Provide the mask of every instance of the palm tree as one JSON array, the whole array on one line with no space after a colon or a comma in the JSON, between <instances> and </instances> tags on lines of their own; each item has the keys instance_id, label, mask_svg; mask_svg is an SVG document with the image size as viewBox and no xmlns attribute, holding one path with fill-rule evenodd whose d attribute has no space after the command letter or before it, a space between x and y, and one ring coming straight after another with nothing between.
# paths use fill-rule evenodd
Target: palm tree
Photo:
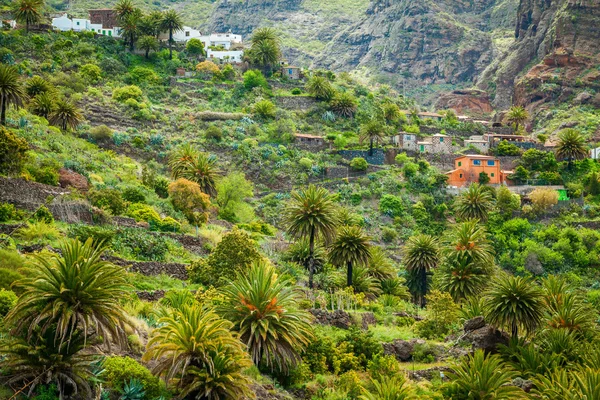
<instances>
[{"instance_id":1,"label":"palm tree","mask_svg":"<svg viewBox=\"0 0 600 400\"><path fill-rule=\"evenodd\" d=\"M440 260L439 244L436 238L430 235L420 234L409 238L404 248L404 264L409 274L409 287L413 296L413 301L423 307L425 306L425 297L429 290L429 282L428 275L437 267Z\"/></svg>"},{"instance_id":2,"label":"palm tree","mask_svg":"<svg viewBox=\"0 0 600 400\"><path fill-rule=\"evenodd\" d=\"M83 121L83 117L74 103L69 100L63 99L59 99L55 104L54 110L53 110L48 119L51 124L59 126L63 131L67 131L69 129L74 129Z\"/></svg>"},{"instance_id":3,"label":"palm tree","mask_svg":"<svg viewBox=\"0 0 600 400\"><path fill-rule=\"evenodd\" d=\"M123 37L129 45L129 50L133 52L136 38L139 34L139 22L142 15L140 9L135 9L130 13L126 14L119 18L121 31Z\"/></svg>"},{"instance_id":4,"label":"palm tree","mask_svg":"<svg viewBox=\"0 0 600 400\"><path fill-rule=\"evenodd\" d=\"M173 33L183 30L183 21L180 15L174 10L168 10L163 14L163 18L160 25L162 31L168 31L169 35L169 59L172 60L172 45L174 41L173 38Z\"/></svg>"},{"instance_id":5,"label":"palm tree","mask_svg":"<svg viewBox=\"0 0 600 400\"><path fill-rule=\"evenodd\" d=\"M306 266L309 272L309 287L313 289L313 277L315 270L314 258L315 248L315 241L321 239L328 245L334 237L336 226L338 222L335 203L333 202L333 198L327 190L323 188L318 188L311 184L306 188L291 193L291 198L284 212L285 223L287 227L287 233L295 239L304 239L308 238L309 244L309 260Z\"/></svg>"},{"instance_id":6,"label":"palm tree","mask_svg":"<svg viewBox=\"0 0 600 400\"><path fill-rule=\"evenodd\" d=\"M373 149L375 141L379 142L384 136L385 129L380 122L376 120L373 120L362 126L361 131L359 138L361 143L368 139L370 143L369 148L369 156L373 156Z\"/></svg>"},{"instance_id":7,"label":"palm tree","mask_svg":"<svg viewBox=\"0 0 600 400\"><path fill-rule=\"evenodd\" d=\"M297 309L299 294L286 278L279 277L272 266L263 262L257 262L246 272L238 274L236 279L223 289L224 300L218 308L218 312L225 318L233 323L233 330L239 332L240 338L247 347L253 361L258 366L263 360L273 371L276 366L279 371L287 372L289 367L297 365L300 360L300 351L310 344L312 337L311 319L310 314L305 311Z\"/></svg>"},{"instance_id":8,"label":"palm tree","mask_svg":"<svg viewBox=\"0 0 600 400\"><path fill-rule=\"evenodd\" d=\"M528 113L523 107L519 106L512 106L509 110L507 114L506 118L508 122L514 124L515 128L515 132L519 130L519 126L525 123L529 117Z\"/></svg>"},{"instance_id":9,"label":"palm tree","mask_svg":"<svg viewBox=\"0 0 600 400\"><path fill-rule=\"evenodd\" d=\"M216 188L216 181L217 177L220 172L216 164L216 158L212 157L205 153L199 152L189 144L185 144L171 155L169 162L173 179L183 178L198 184L204 193L214 197L217 193Z\"/></svg>"},{"instance_id":10,"label":"palm tree","mask_svg":"<svg viewBox=\"0 0 600 400\"><path fill-rule=\"evenodd\" d=\"M352 94L344 92L337 95L331 100L330 105L331 109L337 114L343 117L352 118L356 112L358 105L356 98Z\"/></svg>"},{"instance_id":11,"label":"palm tree","mask_svg":"<svg viewBox=\"0 0 600 400\"><path fill-rule=\"evenodd\" d=\"M40 22L42 18L42 13L41 11L44 6L44 0L17 0L13 6L13 16L17 22L21 23L26 25L26 32L29 33L29 29L31 24L35 24Z\"/></svg>"},{"instance_id":12,"label":"palm tree","mask_svg":"<svg viewBox=\"0 0 600 400\"><path fill-rule=\"evenodd\" d=\"M275 29L268 27L259 28L253 32L251 39L251 43L253 44L257 42L266 41L272 41L279 42L280 39Z\"/></svg>"},{"instance_id":13,"label":"palm tree","mask_svg":"<svg viewBox=\"0 0 600 400\"><path fill-rule=\"evenodd\" d=\"M388 257L382 248L378 246L373 246L370 251L370 258L367 267L370 275L375 278L381 281L381 280L392 279L396 277L397 273L392 262Z\"/></svg>"},{"instance_id":14,"label":"palm tree","mask_svg":"<svg viewBox=\"0 0 600 400\"><path fill-rule=\"evenodd\" d=\"M459 224L446 236L442 249L443 263L439 270L441 289L450 293L455 301L478 295L481 289L488 283L489 277L493 270L493 250L484 228L478 225L477 220L470 220Z\"/></svg>"},{"instance_id":15,"label":"palm tree","mask_svg":"<svg viewBox=\"0 0 600 400\"><path fill-rule=\"evenodd\" d=\"M280 44L280 40L274 29L266 27L267 28L260 28L255 31L251 39L251 47L249 53L252 61L263 68L263 72L267 77L272 69L272 65L277 63L281 55Z\"/></svg>"},{"instance_id":16,"label":"palm tree","mask_svg":"<svg viewBox=\"0 0 600 400\"><path fill-rule=\"evenodd\" d=\"M317 75L313 75L308 81L306 85L307 91L318 100L322 100L327 101L331 99L334 95L335 91L330 82L326 77Z\"/></svg>"},{"instance_id":17,"label":"palm tree","mask_svg":"<svg viewBox=\"0 0 600 400\"><path fill-rule=\"evenodd\" d=\"M371 379L373 390L369 391L363 389L365 393L358 398L361 400L409 400L418 399L418 397L402 375L398 375L394 376L382 376L378 379Z\"/></svg>"},{"instance_id":18,"label":"palm tree","mask_svg":"<svg viewBox=\"0 0 600 400\"><path fill-rule=\"evenodd\" d=\"M136 8L133 3L132 0L119 0L115 6L114 5L114 10L119 21L119 22L123 22L124 19L129 15L133 14L136 10Z\"/></svg>"},{"instance_id":19,"label":"palm tree","mask_svg":"<svg viewBox=\"0 0 600 400\"><path fill-rule=\"evenodd\" d=\"M512 385L512 380L517 377L517 373L504 365L501 358L497 355L486 355L483 350L476 350L474 354L463 358L460 362L452 367L452 372L448 374L450 379L449 390L451 394L450 398L461 398L477 400L485 400L489 399L502 400L527 399L527 394L517 387Z\"/></svg>"},{"instance_id":20,"label":"palm tree","mask_svg":"<svg viewBox=\"0 0 600 400\"><path fill-rule=\"evenodd\" d=\"M156 10L151 12L145 16L141 18L138 24L139 28L141 34L145 36L149 36L153 37L158 40L161 32L161 24L163 17L163 12Z\"/></svg>"},{"instance_id":21,"label":"palm tree","mask_svg":"<svg viewBox=\"0 0 600 400\"><path fill-rule=\"evenodd\" d=\"M484 186L477 183L472 183L467 190L458 197L455 205L455 209L457 217L462 220L477 219L475 220L486 221L493 206L493 199L489 190Z\"/></svg>"},{"instance_id":22,"label":"palm tree","mask_svg":"<svg viewBox=\"0 0 600 400\"><path fill-rule=\"evenodd\" d=\"M35 264L28 272L25 278L17 283L22 292L16 305L6 317L5 321L14 325L13 333L27 332L28 337L39 331L43 336L47 330L55 329L55 340L60 344L70 341L77 331L82 331L84 340L93 333L102 336L109 345L108 339L119 340L125 338L126 317L119 300L129 295L129 287L124 269L100 259L106 248L93 243L90 237L86 242L82 243L75 239L67 241L61 246L61 255L38 256Z\"/></svg>"},{"instance_id":23,"label":"palm tree","mask_svg":"<svg viewBox=\"0 0 600 400\"><path fill-rule=\"evenodd\" d=\"M54 324L41 333L36 331L29 337L24 337L20 335L6 337L0 344L0 351L5 357L2 362L3 368L6 373L4 383L10 387L17 385L21 386L23 394L27 394L27 398L33 398L35 390L39 385L54 383L58 390L59 399L76 398L93 399L90 383L93 377L93 362L98 356L89 352L84 352L86 341L82 331L75 330L70 336L68 341L61 342L56 340L56 324Z\"/></svg>"},{"instance_id":24,"label":"palm tree","mask_svg":"<svg viewBox=\"0 0 600 400\"><path fill-rule=\"evenodd\" d=\"M0 124L6 126L6 111L8 107L12 105L16 108L23 106L23 101L26 95L19 80L19 75L17 70L15 67L4 64L0 64Z\"/></svg>"},{"instance_id":25,"label":"palm tree","mask_svg":"<svg viewBox=\"0 0 600 400\"><path fill-rule=\"evenodd\" d=\"M32 98L38 95L52 91L53 89L52 85L48 81L41 77L36 75L29 79L26 83L25 87L25 91L28 96Z\"/></svg>"},{"instance_id":26,"label":"palm tree","mask_svg":"<svg viewBox=\"0 0 600 400\"><path fill-rule=\"evenodd\" d=\"M368 265L370 258L370 238L360 226L343 226L338 232L335 239L332 243L329 249L329 259L332 264L340 267L347 266L347 286L352 286L353 278L353 266L358 265Z\"/></svg>"},{"instance_id":27,"label":"palm tree","mask_svg":"<svg viewBox=\"0 0 600 400\"><path fill-rule=\"evenodd\" d=\"M588 153L584 137L579 132L572 128L568 128L559 133L559 140L556 149L556 155L559 160L567 160L569 168L571 167L573 161L583 159L587 157Z\"/></svg>"},{"instance_id":28,"label":"palm tree","mask_svg":"<svg viewBox=\"0 0 600 400\"><path fill-rule=\"evenodd\" d=\"M532 333L541 323L544 313L543 291L530 279L519 277L510 276L502 278L491 287L484 297L484 308L486 311L486 320L490 323L499 327L509 327L513 338L517 339L520 326L526 333Z\"/></svg>"},{"instance_id":29,"label":"palm tree","mask_svg":"<svg viewBox=\"0 0 600 400\"><path fill-rule=\"evenodd\" d=\"M159 46L158 41L154 38L156 37L152 36L146 35L147 36L142 36L137 42L137 47L145 51L145 58L148 59L149 57L149 52L152 50L156 51L157 50Z\"/></svg>"},{"instance_id":30,"label":"palm tree","mask_svg":"<svg viewBox=\"0 0 600 400\"><path fill-rule=\"evenodd\" d=\"M164 377L167 382L174 382L179 390L179 399L190 398L213 400L233 400L243 398L250 395L249 380L243 372L251 363L240 342L231 332L232 324L216 315L213 311L196 305L192 306L188 305L179 310L174 310L172 315L158 319L159 328L153 331L144 356L145 360L158 360L153 372Z\"/></svg>"},{"instance_id":31,"label":"palm tree","mask_svg":"<svg viewBox=\"0 0 600 400\"><path fill-rule=\"evenodd\" d=\"M48 119L55 109L55 104L54 95L51 93L45 92L47 93L42 93L33 98L30 104L31 113Z\"/></svg>"},{"instance_id":32,"label":"palm tree","mask_svg":"<svg viewBox=\"0 0 600 400\"><path fill-rule=\"evenodd\" d=\"M406 120L406 118L401 118L404 116L400 110L400 108L394 103L386 102L381 105L380 111L381 109L381 115L386 124L393 124L403 119Z\"/></svg>"}]
</instances>

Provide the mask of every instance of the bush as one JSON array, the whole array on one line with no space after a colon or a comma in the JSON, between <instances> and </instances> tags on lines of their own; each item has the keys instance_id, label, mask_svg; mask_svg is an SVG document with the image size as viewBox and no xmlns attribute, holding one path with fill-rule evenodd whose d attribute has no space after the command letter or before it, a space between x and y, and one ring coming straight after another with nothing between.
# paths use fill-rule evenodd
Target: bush
<instances>
[{"instance_id":1,"label":"bush","mask_svg":"<svg viewBox=\"0 0 600 400\"><path fill-rule=\"evenodd\" d=\"M0 222L5 222L18 219L18 214L17 210L14 205L7 203L0 203Z\"/></svg>"},{"instance_id":2,"label":"bush","mask_svg":"<svg viewBox=\"0 0 600 400\"><path fill-rule=\"evenodd\" d=\"M377 379L384 377L393 377L394 375L398 375L401 371L399 363L393 355L376 354L372 360L368 362L367 370L372 378Z\"/></svg>"},{"instance_id":3,"label":"bush","mask_svg":"<svg viewBox=\"0 0 600 400\"><path fill-rule=\"evenodd\" d=\"M97 190L93 189L88 194L88 198L93 205L99 208L106 209L110 211L112 215L121 215L125 211L126 207L126 203L122 197L121 193L115 189L103 189Z\"/></svg>"},{"instance_id":4,"label":"bush","mask_svg":"<svg viewBox=\"0 0 600 400\"><path fill-rule=\"evenodd\" d=\"M11 287L14 282L20 280L25 277L15 270L11 268L0 268L0 289L11 290ZM3 252L7 251L0 250L0 257L4 256Z\"/></svg>"},{"instance_id":5,"label":"bush","mask_svg":"<svg viewBox=\"0 0 600 400\"><path fill-rule=\"evenodd\" d=\"M373 337L373 333L364 331L354 326L350 328L343 340L351 344L354 354L358 357L359 361L363 368L367 366L369 360L372 360L375 355L381 353L383 349L380 343Z\"/></svg>"},{"instance_id":6,"label":"bush","mask_svg":"<svg viewBox=\"0 0 600 400\"><path fill-rule=\"evenodd\" d=\"M295 88L291 90L291 94L294 95L298 95L302 94L302 90L299 88Z\"/></svg>"},{"instance_id":7,"label":"bush","mask_svg":"<svg viewBox=\"0 0 600 400\"><path fill-rule=\"evenodd\" d=\"M355 171L364 171L368 169L368 164L366 160L364 158L360 157L356 157L351 160L350 165L351 169Z\"/></svg>"},{"instance_id":8,"label":"bush","mask_svg":"<svg viewBox=\"0 0 600 400\"><path fill-rule=\"evenodd\" d=\"M96 242L102 242L108 246L116 235L116 230L109 226L95 226L83 224L77 224L75 225L70 225L69 227L68 236L76 238L84 243L90 237Z\"/></svg>"},{"instance_id":9,"label":"bush","mask_svg":"<svg viewBox=\"0 0 600 400\"><path fill-rule=\"evenodd\" d=\"M129 78L130 82L137 84L147 82L155 82L159 80L158 76L152 69L139 66L135 66L129 73Z\"/></svg>"},{"instance_id":10,"label":"bush","mask_svg":"<svg viewBox=\"0 0 600 400\"><path fill-rule=\"evenodd\" d=\"M44 222L29 222L26 226L19 228L16 233L15 236L25 241L39 241L54 240L59 238L60 233L56 227L52 224L48 224Z\"/></svg>"},{"instance_id":11,"label":"bush","mask_svg":"<svg viewBox=\"0 0 600 400\"><path fill-rule=\"evenodd\" d=\"M232 80L235 78L236 74L235 70L231 64L227 64L222 68L221 72L222 78L225 80Z\"/></svg>"},{"instance_id":12,"label":"bush","mask_svg":"<svg viewBox=\"0 0 600 400\"><path fill-rule=\"evenodd\" d=\"M216 126L212 125L206 129L205 134L205 138L208 140L213 140L219 143L222 139L222 130Z\"/></svg>"},{"instance_id":13,"label":"bush","mask_svg":"<svg viewBox=\"0 0 600 400\"><path fill-rule=\"evenodd\" d=\"M87 80L92 83L96 83L100 81L102 76L102 71L100 67L94 64L85 64L80 68L80 72L83 77Z\"/></svg>"},{"instance_id":14,"label":"bush","mask_svg":"<svg viewBox=\"0 0 600 400\"><path fill-rule=\"evenodd\" d=\"M433 345L426 343L416 343L413 349L412 358L415 362L420 362L431 363L437 360L438 352L437 348Z\"/></svg>"},{"instance_id":15,"label":"bush","mask_svg":"<svg viewBox=\"0 0 600 400\"><path fill-rule=\"evenodd\" d=\"M157 226L158 230L162 231L163 232L176 232L180 231L181 227L181 224L176 220L171 217L165 217Z\"/></svg>"},{"instance_id":16,"label":"bush","mask_svg":"<svg viewBox=\"0 0 600 400\"><path fill-rule=\"evenodd\" d=\"M112 138L113 133L112 129L105 125L99 125L92 128L91 128L90 132L90 136L97 142L108 141Z\"/></svg>"},{"instance_id":17,"label":"bush","mask_svg":"<svg viewBox=\"0 0 600 400\"><path fill-rule=\"evenodd\" d=\"M276 107L271 101L267 100L261 100L255 103L253 107L253 111L254 115L264 119L270 119L275 118L276 114Z\"/></svg>"},{"instance_id":18,"label":"bush","mask_svg":"<svg viewBox=\"0 0 600 400\"><path fill-rule=\"evenodd\" d=\"M18 137L10 131L4 127L0 127L0 174L17 173L20 171L26 159L26 154L29 149L27 142L23 139Z\"/></svg>"},{"instance_id":19,"label":"bush","mask_svg":"<svg viewBox=\"0 0 600 400\"><path fill-rule=\"evenodd\" d=\"M108 357L104 360L103 365L104 372L103 377L106 383L106 386L114 391L118 392L122 391L124 384L129 382L133 379L138 380L142 385L144 389L146 399L154 399L160 396L163 391L159 378L154 376L148 369L130 357L112 356L114 357Z\"/></svg>"},{"instance_id":20,"label":"bush","mask_svg":"<svg viewBox=\"0 0 600 400\"><path fill-rule=\"evenodd\" d=\"M398 236L398 235L395 229L387 227L382 228L382 240L386 243L390 243L396 240Z\"/></svg>"},{"instance_id":21,"label":"bush","mask_svg":"<svg viewBox=\"0 0 600 400\"><path fill-rule=\"evenodd\" d=\"M113 248L120 252L133 257L137 259L153 261L163 261L168 251L168 246L163 236L151 234L143 230L134 228L120 228L113 240Z\"/></svg>"},{"instance_id":22,"label":"bush","mask_svg":"<svg viewBox=\"0 0 600 400\"><path fill-rule=\"evenodd\" d=\"M261 72L257 70L249 70L244 73L243 77L244 81L244 87L249 90L250 90L256 87L260 87L267 88L268 86L267 81Z\"/></svg>"},{"instance_id":23,"label":"bush","mask_svg":"<svg viewBox=\"0 0 600 400\"><path fill-rule=\"evenodd\" d=\"M304 157L302 157L299 161L299 165L305 170L309 170L311 169L313 165L313 161L311 159Z\"/></svg>"},{"instance_id":24,"label":"bush","mask_svg":"<svg viewBox=\"0 0 600 400\"><path fill-rule=\"evenodd\" d=\"M216 64L209 60L206 60L202 62L198 64L197 63L196 70L200 76L206 79L208 79L212 78L215 74L219 74L220 73L220 69L219 68Z\"/></svg>"},{"instance_id":25,"label":"bush","mask_svg":"<svg viewBox=\"0 0 600 400\"><path fill-rule=\"evenodd\" d=\"M0 319L4 317L17 303L17 296L13 291L0 288Z\"/></svg>"},{"instance_id":26,"label":"bush","mask_svg":"<svg viewBox=\"0 0 600 400\"><path fill-rule=\"evenodd\" d=\"M59 176L57 168L51 165L41 165L39 166L27 166L26 169L34 180L36 182L53 186L58 186Z\"/></svg>"},{"instance_id":27,"label":"bush","mask_svg":"<svg viewBox=\"0 0 600 400\"><path fill-rule=\"evenodd\" d=\"M135 186L130 186L125 189L122 194L123 199L129 202L134 203L144 203L146 200L145 196L142 190L139 188Z\"/></svg>"},{"instance_id":28,"label":"bush","mask_svg":"<svg viewBox=\"0 0 600 400\"><path fill-rule=\"evenodd\" d=\"M379 205L379 209L381 213L387 215L391 217L396 217L401 216L404 210L404 205L402 199L396 196L390 194L386 194L381 197Z\"/></svg>"},{"instance_id":29,"label":"bush","mask_svg":"<svg viewBox=\"0 0 600 400\"><path fill-rule=\"evenodd\" d=\"M50 224L54 222L54 218L52 213L50 212L46 206L42 205L36 210L31 219L34 221L39 221L44 222Z\"/></svg>"},{"instance_id":30,"label":"bush","mask_svg":"<svg viewBox=\"0 0 600 400\"><path fill-rule=\"evenodd\" d=\"M173 205L176 209L184 213L189 222L193 224L200 225L208 221L208 210L211 204L208 195L202 192L198 184L182 178L180 178L169 185L168 191Z\"/></svg>"},{"instance_id":31,"label":"bush","mask_svg":"<svg viewBox=\"0 0 600 400\"><path fill-rule=\"evenodd\" d=\"M495 150L496 155L501 156L517 156L521 154L522 150L517 146L513 143L509 143L508 141L504 140L497 144L496 151Z\"/></svg>"},{"instance_id":32,"label":"bush","mask_svg":"<svg viewBox=\"0 0 600 400\"><path fill-rule=\"evenodd\" d=\"M156 179L153 186L155 193L161 198L167 198L169 195L168 190L169 184L169 180L163 177L158 176Z\"/></svg>"},{"instance_id":33,"label":"bush","mask_svg":"<svg viewBox=\"0 0 600 400\"><path fill-rule=\"evenodd\" d=\"M133 218L138 222L140 221L144 221L149 223L160 224L161 218L157 211L153 207L149 205L139 203L135 203L130 205L127 211L127 215Z\"/></svg>"},{"instance_id":34,"label":"bush","mask_svg":"<svg viewBox=\"0 0 600 400\"><path fill-rule=\"evenodd\" d=\"M529 198L532 203L534 212L541 213L546 211L558 203L558 193L556 190L548 188L536 188L529 194Z\"/></svg>"},{"instance_id":35,"label":"bush","mask_svg":"<svg viewBox=\"0 0 600 400\"><path fill-rule=\"evenodd\" d=\"M200 55L204 54L204 44L199 39L195 38L191 38L186 44L186 50L189 54L194 55Z\"/></svg>"},{"instance_id":36,"label":"bush","mask_svg":"<svg viewBox=\"0 0 600 400\"><path fill-rule=\"evenodd\" d=\"M124 102L129 99L134 99L137 101L143 101L143 92L138 86L134 85L130 85L128 86L124 86L113 90L112 98L119 102Z\"/></svg>"}]
</instances>

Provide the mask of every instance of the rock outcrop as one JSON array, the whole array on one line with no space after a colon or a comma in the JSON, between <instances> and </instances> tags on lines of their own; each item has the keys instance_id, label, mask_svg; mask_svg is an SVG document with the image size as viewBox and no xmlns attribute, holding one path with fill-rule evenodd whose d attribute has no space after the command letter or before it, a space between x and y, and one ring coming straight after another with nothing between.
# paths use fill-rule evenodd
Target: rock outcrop
<instances>
[{"instance_id":1,"label":"rock outcrop","mask_svg":"<svg viewBox=\"0 0 600 400\"><path fill-rule=\"evenodd\" d=\"M422 345L426 343L425 340L420 339L416 339L406 340L397 339L390 343L382 343L385 355L392 355L399 361L407 361L411 360L415 345L420 344Z\"/></svg>"},{"instance_id":2,"label":"rock outcrop","mask_svg":"<svg viewBox=\"0 0 600 400\"><path fill-rule=\"evenodd\" d=\"M464 323L464 334L461 339L471 344L471 347L473 351L481 349L487 352L493 353L497 352L498 345L508 345L509 341L509 335L505 332L499 330L491 325L487 325L482 317L476 317Z\"/></svg>"},{"instance_id":3,"label":"rock outcrop","mask_svg":"<svg viewBox=\"0 0 600 400\"><path fill-rule=\"evenodd\" d=\"M353 322L350 314L342 310L338 310L330 312L326 310L322 309L310 309L309 311L315 318L316 323L323 325L329 325L337 327L343 329L349 329Z\"/></svg>"},{"instance_id":4,"label":"rock outcrop","mask_svg":"<svg viewBox=\"0 0 600 400\"><path fill-rule=\"evenodd\" d=\"M488 93L482 90L472 89L468 89L466 90L457 90L441 94L435 104L435 109L451 109L460 114L467 114L475 116L482 116L490 113L494 111Z\"/></svg>"}]
</instances>

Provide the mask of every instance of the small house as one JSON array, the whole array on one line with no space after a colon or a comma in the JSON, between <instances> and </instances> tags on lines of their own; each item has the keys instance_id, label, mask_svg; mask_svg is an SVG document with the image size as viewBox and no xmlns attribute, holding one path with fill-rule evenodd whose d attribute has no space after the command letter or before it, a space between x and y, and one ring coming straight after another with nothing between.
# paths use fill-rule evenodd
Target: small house
<instances>
[{"instance_id":1,"label":"small house","mask_svg":"<svg viewBox=\"0 0 600 400\"><path fill-rule=\"evenodd\" d=\"M445 117L442 115L437 113L431 112L419 112L418 115L420 119L430 119L438 121L442 120Z\"/></svg>"},{"instance_id":2,"label":"small house","mask_svg":"<svg viewBox=\"0 0 600 400\"><path fill-rule=\"evenodd\" d=\"M479 135L477 136L470 136L469 139L464 140L464 146L466 147L470 147L474 148L480 152L486 155L489 150L490 146L489 141L483 136Z\"/></svg>"},{"instance_id":3,"label":"small house","mask_svg":"<svg viewBox=\"0 0 600 400\"><path fill-rule=\"evenodd\" d=\"M301 72L299 67L288 65L284 65L281 69L282 76L292 80L297 80L301 78Z\"/></svg>"},{"instance_id":4,"label":"small house","mask_svg":"<svg viewBox=\"0 0 600 400\"><path fill-rule=\"evenodd\" d=\"M475 182L479 182L480 174L485 172L489 178L489 184L499 185L506 182L506 175L508 175L508 171L502 171L499 159L495 157L479 155L465 155L454 159L454 169L446 173L449 185L458 187L465 186Z\"/></svg>"},{"instance_id":5,"label":"small house","mask_svg":"<svg viewBox=\"0 0 600 400\"><path fill-rule=\"evenodd\" d=\"M395 136L394 137L394 142L398 147L402 149L407 150L417 151L418 147L417 148L417 143L419 140L417 135L412 133L402 132Z\"/></svg>"},{"instance_id":6,"label":"small house","mask_svg":"<svg viewBox=\"0 0 600 400\"><path fill-rule=\"evenodd\" d=\"M325 139L324 137L306 134L295 134L295 143L307 147L320 147L325 145Z\"/></svg>"}]
</instances>

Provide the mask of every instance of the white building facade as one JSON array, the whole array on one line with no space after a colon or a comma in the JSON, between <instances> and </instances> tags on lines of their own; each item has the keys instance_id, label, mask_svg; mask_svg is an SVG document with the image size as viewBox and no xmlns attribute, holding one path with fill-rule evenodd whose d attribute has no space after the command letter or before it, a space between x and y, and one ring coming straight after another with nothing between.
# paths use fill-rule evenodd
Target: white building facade
<instances>
[{"instance_id":1,"label":"white building facade","mask_svg":"<svg viewBox=\"0 0 600 400\"><path fill-rule=\"evenodd\" d=\"M74 31L78 32L87 31L91 31L99 35L119 37L120 35L120 27L103 27L102 24L92 24L89 19L75 18L69 18L67 14L62 15L52 19L52 26L56 29L62 31Z\"/></svg>"}]
</instances>

